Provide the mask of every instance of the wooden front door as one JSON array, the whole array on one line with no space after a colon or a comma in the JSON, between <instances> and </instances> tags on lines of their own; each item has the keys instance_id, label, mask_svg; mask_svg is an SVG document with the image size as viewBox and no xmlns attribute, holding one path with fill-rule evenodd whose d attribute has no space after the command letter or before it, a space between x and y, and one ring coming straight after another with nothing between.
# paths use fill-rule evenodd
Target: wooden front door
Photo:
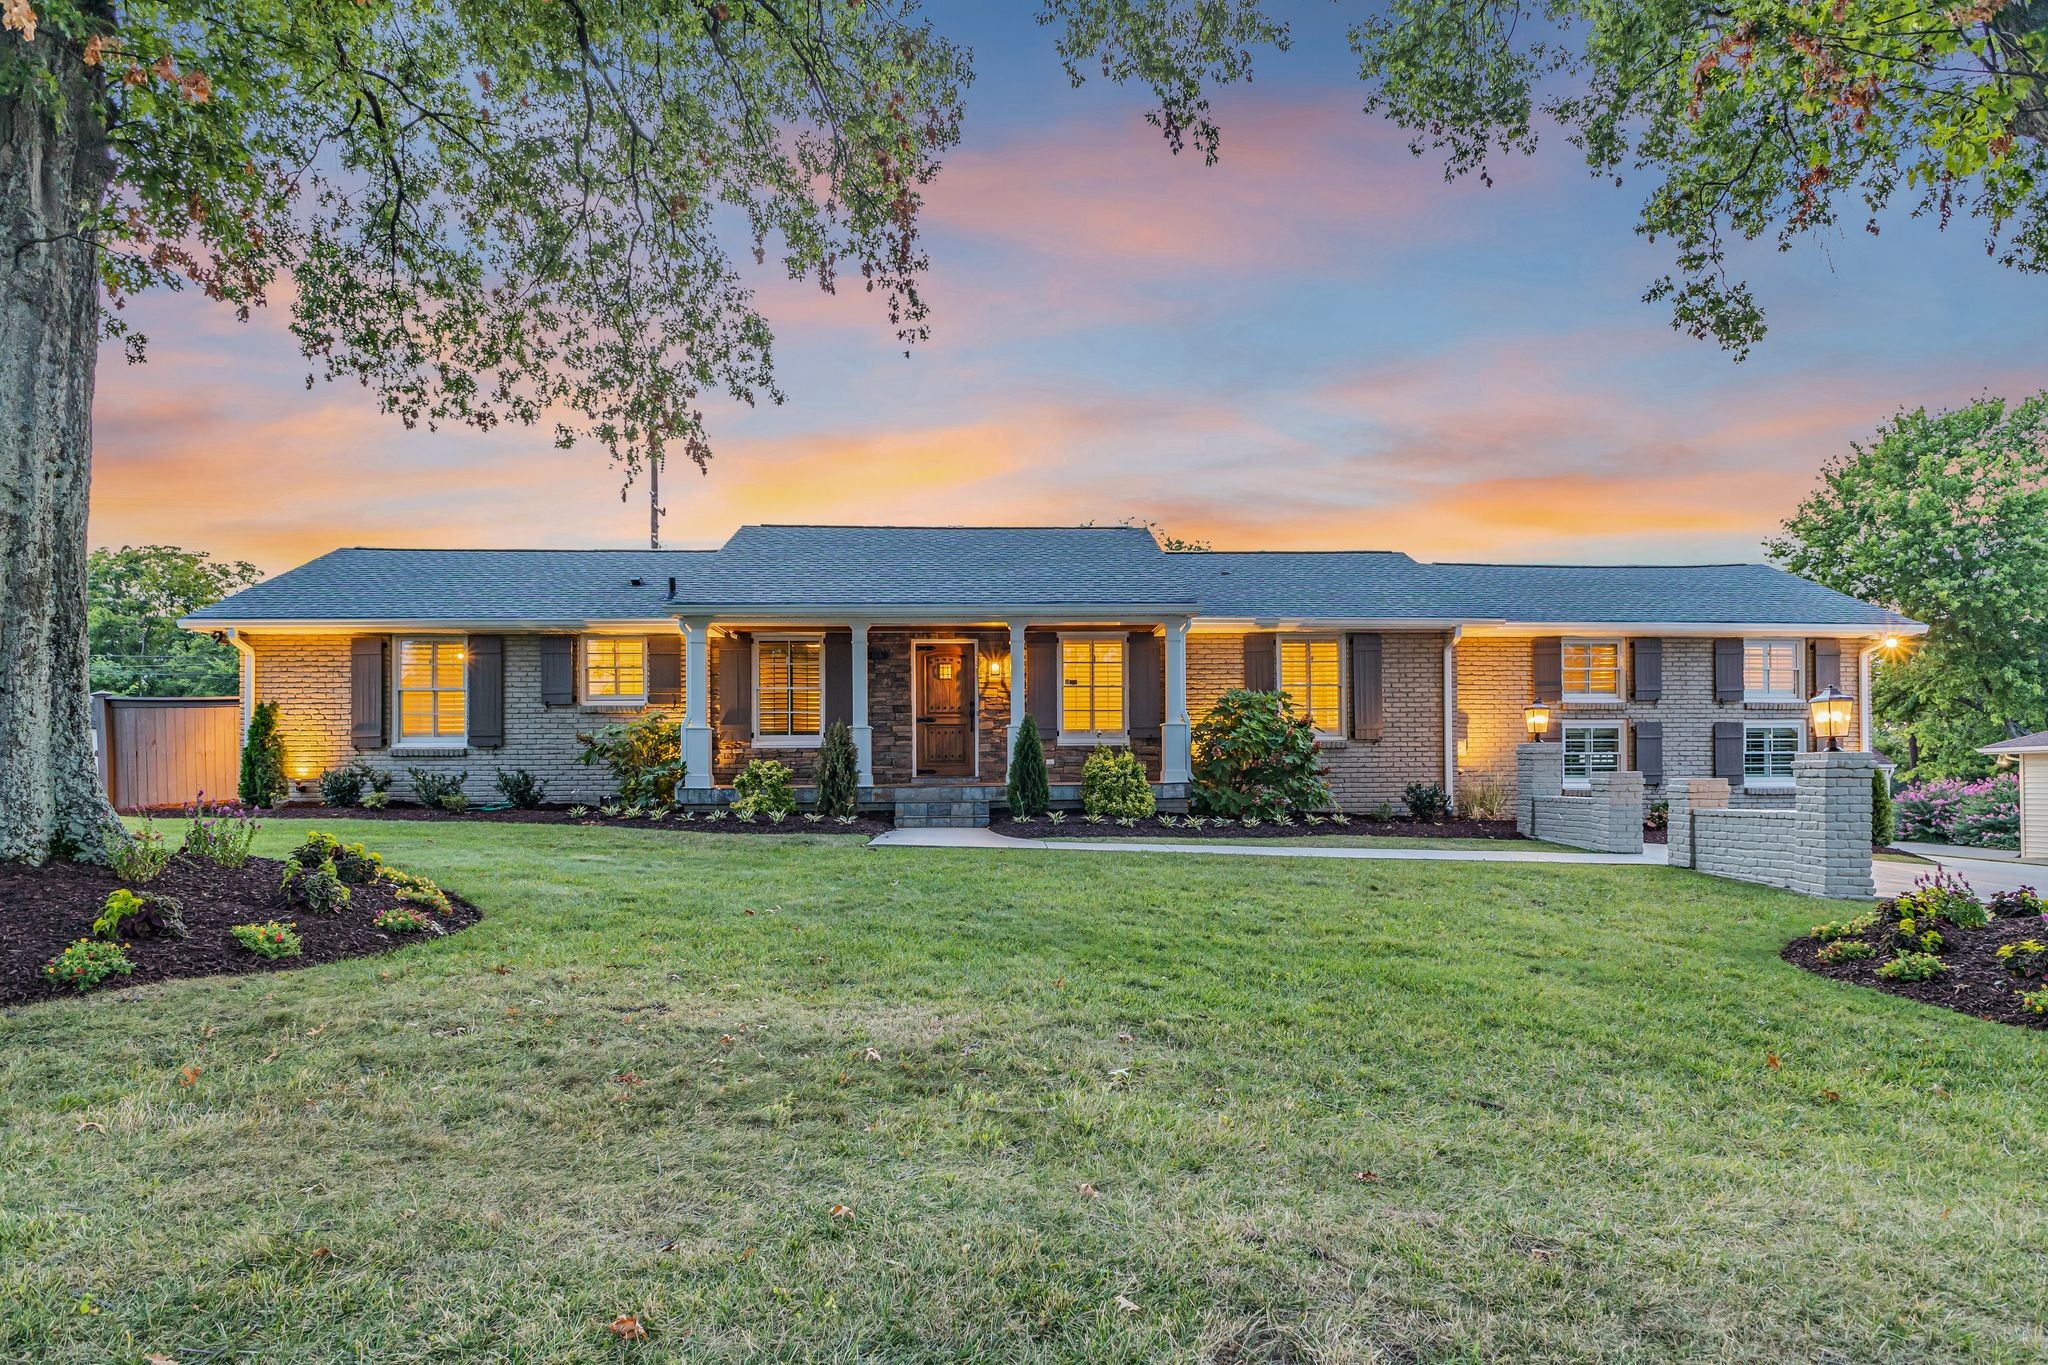
<instances>
[{"instance_id":1,"label":"wooden front door","mask_svg":"<svg viewBox=\"0 0 2048 1365\"><path fill-rule=\"evenodd\" d=\"M922 776L971 776L974 772L974 692L972 660L966 645L941 644L919 647L917 678L917 775Z\"/></svg>"}]
</instances>

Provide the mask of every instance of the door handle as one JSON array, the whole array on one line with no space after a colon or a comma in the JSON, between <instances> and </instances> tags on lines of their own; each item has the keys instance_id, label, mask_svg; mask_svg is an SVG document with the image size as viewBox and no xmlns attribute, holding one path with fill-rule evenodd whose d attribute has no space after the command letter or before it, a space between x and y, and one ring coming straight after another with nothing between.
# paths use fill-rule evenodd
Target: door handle
<instances>
[{"instance_id":1,"label":"door handle","mask_svg":"<svg viewBox=\"0 0 2048 1365\"><path fill-rule=\"evenodd\" d=\"M935 717L928 715L923 715L916 717L919 724L930 724L935 723Z\"/></svg>"}]
</instances>

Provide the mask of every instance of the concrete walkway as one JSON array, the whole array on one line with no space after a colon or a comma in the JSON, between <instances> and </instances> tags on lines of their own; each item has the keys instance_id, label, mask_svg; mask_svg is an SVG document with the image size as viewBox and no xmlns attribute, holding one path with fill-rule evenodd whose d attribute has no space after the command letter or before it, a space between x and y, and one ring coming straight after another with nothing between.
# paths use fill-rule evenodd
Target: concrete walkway
<instances>
[{"instance_id":1,"label":"concrete walkway","mask_svg":"<svg viewBox=\"0 0 2048 1365\"><path fill-rule=\"evenodd\" d=\"M1338 859L1644 866L1665 866L1667 850L1662 844L1649 846L1639 855L1500 849L1452 848L1448 849L1275 846L1259 840L1204 843L1110 839L1098 843L1003 836L985 828L894 829L871 840L870 847L932 847L1025 850L1031 849L1104 853L1161 853Z\"/></svg>"}]
</instances>

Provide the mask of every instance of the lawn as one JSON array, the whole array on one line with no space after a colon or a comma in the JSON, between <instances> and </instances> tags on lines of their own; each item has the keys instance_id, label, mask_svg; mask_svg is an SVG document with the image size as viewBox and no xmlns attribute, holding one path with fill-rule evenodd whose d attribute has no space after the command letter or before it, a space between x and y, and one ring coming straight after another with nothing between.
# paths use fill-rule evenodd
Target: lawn
<instances>
[{"instance_id":1,"label":"lawn","mask_svg":"<svg viewBox=\"0 0 2048 1365\"><path fill-rule=\"evenodd\" d=\"M875 849L823 836L750 840L659 831L337 822L328 826L475 900L487 919L451 939L286 975L181 983L0 1013L0 1359L48 1361L608 1361L612 1360L2039 1361L2048 1350L2048 1221L2041 1216L2048 1038L1826 981L1778 961L1782 942L1833 907L1667 869ZM623 1343L604 1325L634 1313L650 1336ZM275 854L304 829L278 823L261 840Z\"/></svg>"}]
</instances>

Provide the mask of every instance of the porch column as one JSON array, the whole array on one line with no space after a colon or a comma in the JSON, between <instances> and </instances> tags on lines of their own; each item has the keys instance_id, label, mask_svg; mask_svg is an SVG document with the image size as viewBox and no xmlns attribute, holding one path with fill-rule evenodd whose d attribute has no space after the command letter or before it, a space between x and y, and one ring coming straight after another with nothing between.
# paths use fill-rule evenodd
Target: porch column
<instances>
[{"instance_id":1,"label":"porch column","mask_svg":"<svg viewBox=\"0 0 2048 1365\"><path fill-rule=\"evenodd\" d=\"M1165 714L1162 729L1162 783L1186 783L1191 781L1190 724L1187 708L1187 639L1191 623L1189 618L1174 618L1165 622Z\"/></svg>"},{"instance_id":2,"label":"porch column","mask_svg":"<svg viewBox=\"0 0 2048 1365\"><path fill-rule=\"evenodd\" d=\"M850 726L858 757L858 784L864 787L872 787L874 783L872 760L872 734L869 709L869 675L868 622L849 622L851 634L851 702L852 722Z\"/></svg>"},{"instance_id":3,"label":"porch column","mask_svg":"<svg viewBox=\"0 0 2048 1365\"><path fill-rule=\"evenodd\" d=\"M682 752L686 767L683 786L687 789L710 789L714 784L714 756L713 731L709 723L709 638L711 619L704 617L688 617L681 622L685 634L684 657L684 718Z\"/></svg>"},{"instance_id":4,"label":"porch column","mask_svg":"<svg viewBox=\"0 0 2048 1365\"><path fill-rule=\"evenodd\" d=\"M1018 736L1027 712L1026 689L1027 680L1026 659L1026 622L1013 620L1009 625L1010 640L1009 673L1010 718L1008 723L1004 771L1008 774L1010 758L1014 755ZM1052 736L1041 737L1043 743L1050 744Z\"/></svg>"}]
</instances>

